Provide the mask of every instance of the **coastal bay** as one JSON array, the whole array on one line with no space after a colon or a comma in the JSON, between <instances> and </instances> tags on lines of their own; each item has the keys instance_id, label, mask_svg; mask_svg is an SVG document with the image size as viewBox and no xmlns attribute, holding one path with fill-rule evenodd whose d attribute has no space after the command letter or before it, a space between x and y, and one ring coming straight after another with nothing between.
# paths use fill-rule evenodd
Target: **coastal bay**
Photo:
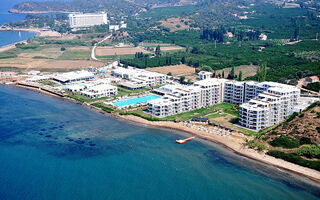
<instances>
[{"instance_id":1,"label":"coastal bay","mask_svg":"<svg viewBox=\"0 0 320 200\"><path fill-rule=\"evenodd\" d=\"M218 145L209 145L197 139L185 145L176 145L174 140L187 133L175 132L136 125L102 115L83 106L26 90L9 86L0 86L0 115L1 139L0 144L1 172L0 194L7 199L22 196L26 199L65 199L77 197L81 199L103 199L107 198L128 199L206 199L210 198L221 199L229 198L234 199L317 199L319 195L319 188L307 182L271 167L256 163L225 150Z\"/></svg>"},{"instance_id":2,"label":"coastal bay","mask_svg":"<svg viewBox=\"0 0 320 200\"><path fill-rule=\"evenodd\" d=\"M36 36L36 32L22 31L0 31L0 47L3 47L3 49L8 46L12 44L26 40L29 38ZM1 5L0 10L0 26L6 23L20 21L24 19L26 15L22 14L11 13L7 12L11 9L11 7L17 3L19 3L23 1L21 0L15 0L11 1L7 0L4 0Z\"/></svg>"}]
</instances>

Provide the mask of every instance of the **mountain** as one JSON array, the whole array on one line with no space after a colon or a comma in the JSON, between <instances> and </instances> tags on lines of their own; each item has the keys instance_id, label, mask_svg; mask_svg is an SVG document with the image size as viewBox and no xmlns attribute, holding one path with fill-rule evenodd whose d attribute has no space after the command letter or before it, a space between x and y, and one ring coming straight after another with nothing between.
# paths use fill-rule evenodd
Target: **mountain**
<instances>
[{"instance_id":1,"label":"mountain","mask_svg":"<svg viewBox=\"0 0 320 200\"><path fill-rule=\"evenodd\" d=\"M98 11L105 10L109 12L124 12L127 14L133 14L138 12L144 9L148 9L154 7L164 7L180 5L197 4L197 2L190 0L74 0L71 2L49 1L41 2L29 1L20 3L15 6L9 11L15 13L23 13L46 12L93 12Z\"/></svg>"}]
</instances>

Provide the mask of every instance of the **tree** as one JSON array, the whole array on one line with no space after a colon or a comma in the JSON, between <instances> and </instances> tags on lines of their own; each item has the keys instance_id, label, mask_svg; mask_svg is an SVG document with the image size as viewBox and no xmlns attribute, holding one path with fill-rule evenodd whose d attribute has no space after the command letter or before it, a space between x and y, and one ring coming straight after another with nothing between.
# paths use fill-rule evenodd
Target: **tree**
<instances>
[{"instance_id":1,"label":"tree","mask_svg":"<svg viewBox=\"0 0 320 200\"><path fill-rule=\"evenodd\" d=\"M224 71L222 71L222 73L221 77L224 78L225 76ZM220 73L219 76L220 78Z\"/></svg>"},{"instance_id":2,"label":"tree","mask_svg":"<svg viewBox=\"0 0 320 200\"><path fill-rule=\"evenodd\" d=\"M235 75L235 68L236 67L232 66L231 73L231 79L234 79Z\"/></svg>"},{"instance_id":3,"label":"tree","mask_svg":"<svg viewBox=\"0 0 320 200\"><path fill-rule=\"evenodd\" d=\"M180 76L179 82L182 84L184 83L185 79L185 77L184 76Z\"/></svg>"},{"instance_id":4,"label":"tree","mask_svg":"<svg viewBox=\"0 0 320 200\"><path fill-rule=\"evenodd\" d=\"M299 31L300 33L299 27L296 27L294 33L294 40L299 40Z\"/></svg>"},{"instance_id":5,"label":"tree","mask_svg":"<svg viewBox=\"0 0 320 200\"><path fill-rule=\"evenodd\" d=\"M266 80L267 72L267 65L268 64L264 63L260 65L257 70L257 79L259 82L264 81Z\"/></svg>"},{"instance_id":6,"label":"tree","mask_svg":"<svg viewBox=\"0 0 320 200\"><path fill-rule=\"evenodd\" d=\"M240 71L239 74L238 80L241 81L242 81L242 71Z\"/></svg>"},{"instance_id":7,"label":"tree","mask_svg":"<svg viewBox=\"0 0 320 200\"><path fill-rule=\"evenodd\" d=\"M159 44L156 48L155 53L156 56L161 56L161 51L160 46Z\"/></svg>"},{"instance_id":8,"label":"tree","mask_svg":"<svg viewBox=\"0 0 320 200\"><path fill-rule=\"evenodd\" d=\"M170 72L169 71L167 75L169 76L172 76L172 73Z\"/></svg>"},{"instance_id":9,"label":"tree","mask_svg":"<svg viewBox=\"0 0 320 200\"><path fill-rule=\"evenodd\" d=\"M181 63L184 64L185 64L186 60L184 55L181 59Z\"/></svg>"},{"instance_id":10,"label":"tree","mask_svg":"<svg viewBox=\"0 0 320 200\"><path fill-rule=\"evenodd\" d=\"M65 47L61 47L61 51L65 51L67 49Z\"/></svg>"}]
</instances>

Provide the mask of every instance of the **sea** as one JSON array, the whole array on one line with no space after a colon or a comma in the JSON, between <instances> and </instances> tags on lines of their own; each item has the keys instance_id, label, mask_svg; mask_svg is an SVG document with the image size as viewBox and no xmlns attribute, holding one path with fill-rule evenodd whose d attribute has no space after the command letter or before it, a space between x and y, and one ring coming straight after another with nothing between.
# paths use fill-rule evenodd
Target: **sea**
<instances>
[{"instance_id":1,"label":"sea","mask_svg":"<svg viewBox=\"0 0 320 200\"><path fill-rule=\"evenodd\" d=\"M148 127L113 118L80 105L32 91L5 85L0 85L0 200L38 200L70 199L85 200L89 199L102 200L112 199L137 200L205 200L209 199L222 200L279 200L309 200L320 199L320 186L306 179L279 169L259 163L237 155L216 144L206 142L198 138L183 145L176 144L174 140L190 136L186 133ZM10 8L22 0L2 0L0 8L0 24L24 19L24 15L7 13ZM33 33L22 32L20 38L18 32L0 32L0 46L6 45L33 37Z\"/></svg>"},{"instance_id":2,"label":"sea","mask_svg":"<svg viewBox=\"0 0 320 200\"><path fill-rule=\"evenodd\" d=\"M44 200L58 199L97 200L115 199L131 200L210 200L311 200L320 199L320 186L304 178L267 165L261 164L238 155L223 148L216 144L203 141L198 138L182 145L176 144L175 139L191 136L186 133L166 130L135 124L108 116L78 104L25 89L0 84L0 199L5 200Z\"/></svg>"}]
</instances>

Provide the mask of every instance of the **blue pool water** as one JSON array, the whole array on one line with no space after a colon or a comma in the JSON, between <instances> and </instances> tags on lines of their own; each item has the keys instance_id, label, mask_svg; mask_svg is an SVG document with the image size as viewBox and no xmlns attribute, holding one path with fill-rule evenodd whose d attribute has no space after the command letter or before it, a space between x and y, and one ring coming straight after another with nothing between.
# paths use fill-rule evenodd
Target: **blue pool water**
<instances>
[{"instance_id":1,"label":"blue pool water","mask_svg":"<svg viewBox=\"0 0 320 200\"><path fill-rule=\"evenodd\" d=\"M136 104L148 102L148 101L160 98L162 98L156 95L146 95L148 96L137 97L129 99L123 100L118 101L113 103L114 106L118 106L120 107L134 105Z\"/></svg>"},{"instance_id":2,"label":"blue pool water","mask_svg":"<svg viewBox=\"0 0 320 200\"><path fill-rule=\"evenodd\" d=\"M152 128L147 126L140 126L110 117L77 104L23 89L0 85L0 200L65 200L75 199L80 200L105 200L109 199L126 200L212 200L315 200L320 198L320 188L305 179L236 155L214 144L209 144L197 138L184 145L177 145L174 139L190 136L185 133Z\"/></svg>"}]
</instances>

